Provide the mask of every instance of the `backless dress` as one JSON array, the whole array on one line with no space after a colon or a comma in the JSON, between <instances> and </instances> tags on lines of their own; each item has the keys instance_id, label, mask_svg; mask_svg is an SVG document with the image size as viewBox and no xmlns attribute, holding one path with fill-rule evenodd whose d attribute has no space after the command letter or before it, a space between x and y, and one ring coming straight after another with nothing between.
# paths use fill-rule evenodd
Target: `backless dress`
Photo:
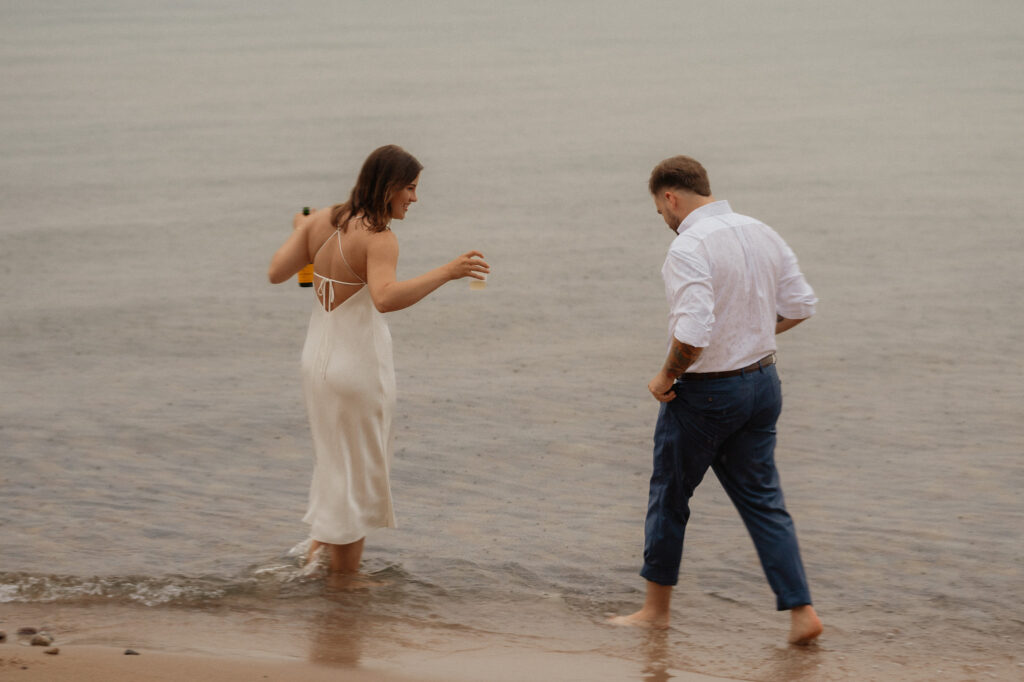
<instances>
[{"instance_id":1,"label":"backless dress","mask_svg":"<svg viewBox=\"0 0 1024 682\"><path fill-rule=\"evenodd\" d=\"M346 544L358 541L375 528L396 526L390 488L390 468L393 455L392 421L395 403L395 379L390 330L383 314L376 309L365 282L349 266L341 246L341 231L335 231L318 250L317 255L331 242L336 240L341 259L359 282L333 280L315 272L317 300L311 316L301 362L305 398L316 456L307 511L303 520L311 526L310 538L323 543ZM335 307L335 287L361 287L355 293Z\"/></svg>"}]
</instances>

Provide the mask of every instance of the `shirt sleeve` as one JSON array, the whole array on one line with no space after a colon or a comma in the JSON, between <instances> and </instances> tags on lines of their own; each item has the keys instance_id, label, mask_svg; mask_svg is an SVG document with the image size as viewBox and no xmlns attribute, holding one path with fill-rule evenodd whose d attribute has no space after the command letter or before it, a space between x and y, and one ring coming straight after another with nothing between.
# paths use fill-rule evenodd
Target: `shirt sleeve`
<instances>
[{"instance_id":1,"label":"shirt sleeve","mask_svg":"<svg viewBox=\"0 0 1024 682\"><path fill-rule=\"evenodd\" d=\"M673 334L678 341L697 348L705 348L710 344L712 327L715 321L714 310L714 292L709 268L706 259L696 252L671 250L666 260L663 273L671 311L671 316L674 321Z\"/></svg>"},{"instance_id":2,"label":"shirt sleeve","mask_svg":"<svg viewBox=\"0 0 1024 682\"><path fill-rule=\"evenodd\" d=\"M776 296L776 309L778 314L787 319L805 319L814 315L817 299L812 289L799 268L796 256L792 250L785 242L781 242L782 256L781 271L778 280Z\"/></svg>"}]
</instances>

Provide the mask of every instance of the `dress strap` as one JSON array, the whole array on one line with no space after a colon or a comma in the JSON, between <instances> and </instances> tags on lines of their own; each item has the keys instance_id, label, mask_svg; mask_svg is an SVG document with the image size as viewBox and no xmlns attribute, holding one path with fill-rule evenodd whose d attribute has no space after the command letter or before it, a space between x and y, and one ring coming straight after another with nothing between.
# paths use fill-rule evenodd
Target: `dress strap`
<instances>
[{"instance_id":1,"label":"dress strap","mask_svg":"<svg viewBox=\"0 0 1024 682\"><path fill-rule=\"evenodd\" d=\"M322 304L326 302L326 308L328 311L332 310L334 305L335 293L333 284L349 286L363 286L367 283L360 278L348 262L341 247L341 229L334 231L337 238L339 253L346 266L359 282L349 282L333 279L316 272L314 266L314 278L319 278L319 283L316 292L318 298ZM329 236L314 255L314 260L319 253L331 238Z\"/></svg>"},{"instance_id":2,"label":"dress strap","mask_svg":"<svg viewBox=\"0 0 1024 682\"><path fill-rule=\"evenodd\" d=\"M356 278L358 282L350 282L332 279L314 271L314 276L337 284L353 286L358 286L367 284L355 271L348 262L341 246L341 230L337 229L334 234L328 237L322 244L314 255L313 259L314 261L324 247L331 238L331 236L337 236L339 253L345 265Z\"/></svg>"},{"instance_id":3,"label":"dress strap","mask_svg":"<svg viewBox=\"0 0 1024 682\"><path fill-rule=\"evenodd\" d=\"M338 236L338 247L339 253L343 261L350 271L359 281L359 283L365 284L367 283L358 276L358 275L348 262L343 251L341 241L341 233L339 229L335 232Z\"/></svg>"},{"instance_id":4,"label":"dress strap","mask_svg":"<svg viewBox=\"0 0 1024 682\"><path fill-rule=\"evenodd\" d=\"M314 262L316 258L330 239L332 235L331 235L323 242L316 252L313 257ZM340 232L340 230L336 230L335 233Z\"/></svg>"}]
</instances>

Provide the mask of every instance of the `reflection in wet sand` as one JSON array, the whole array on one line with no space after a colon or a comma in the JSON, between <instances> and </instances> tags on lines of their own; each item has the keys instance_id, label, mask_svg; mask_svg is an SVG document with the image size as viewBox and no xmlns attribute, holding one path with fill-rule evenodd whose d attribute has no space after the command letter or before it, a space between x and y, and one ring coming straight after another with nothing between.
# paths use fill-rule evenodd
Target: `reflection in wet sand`
<instances>
[{"instance_id":1,"label":"reflection in wet sand","mask_svg":"<svg viewBox=\"0 0 1024 682\"><path fill-rule=\"evenodd\" d=\"M642 672L644 682L665 682L673 677L669 672L669 631L664 629L648 629L646 640L643 647L644 659L644 665Z\"/></svg>"},{"instance_id":2,"label":"reflection in wet sand","mask_svg":"<svg viewBox=\"0 0 1024 682\"><path fill-rule=\"evenodd\" d=\"M764 668L766 681L795 682L805 681L810 682L822 679L822 660L821 651L815 642L809 645L781 647L774 649L766 661Z\"/></svg>"},{"instance_id":3,"label":"reflection in wet sand","mask_svg":"<svg viewBox=\"0 0 1024 682\"><path fill-rule=\"evenodd\" d=\"M372 624L352 611L343 604L337 604L317 614L310 622L310 638L309 661L319 664L350 668L359 666L363 651L363 641L368 636L372 636L374 629Z\"/></svg>"}]
</instances>

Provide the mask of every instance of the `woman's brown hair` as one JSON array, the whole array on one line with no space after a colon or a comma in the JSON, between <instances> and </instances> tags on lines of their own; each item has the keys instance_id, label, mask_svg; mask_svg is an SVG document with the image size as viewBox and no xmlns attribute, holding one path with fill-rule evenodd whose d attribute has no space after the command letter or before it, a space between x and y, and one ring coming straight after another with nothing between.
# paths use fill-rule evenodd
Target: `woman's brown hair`
<instances>
[{"instance_id":1,"label":"woman's brown hair","mask_svg":"<svg viewBox=\"0 0 1024 682\"><path fill-rule=\"evenodd\" d=\"M391 200L399 190L415 181L423 167L417 159L397 145L387 145L374 150L365 161L347 202L332 207L331 222L336 228L345 232L352 217L362 216L369 230L376 232L387 231L391 216Z\"/></svg>"}]
</instances>

